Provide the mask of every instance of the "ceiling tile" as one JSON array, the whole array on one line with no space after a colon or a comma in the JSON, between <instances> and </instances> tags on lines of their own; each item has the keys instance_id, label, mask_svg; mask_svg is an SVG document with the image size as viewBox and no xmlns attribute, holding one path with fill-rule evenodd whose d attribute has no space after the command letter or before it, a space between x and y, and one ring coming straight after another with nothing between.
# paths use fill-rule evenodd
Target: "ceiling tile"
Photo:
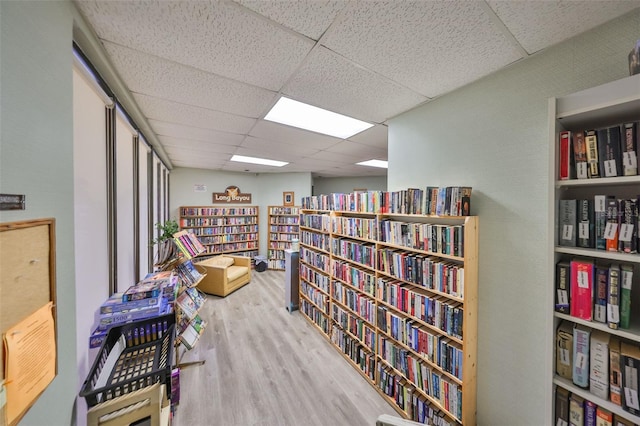
<instances>
[{"instance_id":1,"label":"ceiling tile","mask_svg":"<svg viewBox=\"0 0 640 426\"><path fill-rule=\"evenodd\" d=\"M167 136L177 138L189 139L225 145L238 145L245 139L244 135L222 132L214 130L181 125L174 123L170 123L154 120L149 120L149 123L158 136Z\"/></svg>"},{"instance_id":2,"label":"ceiling tile","mask_svg":"<svg viewBox=\"0 0 640 426\"><path fill-rule=\"evenodd\" d=\"M291 161L292 158L296 156L307 156L312 155L319 151L315 148L296 143L282 143L248 136L243 142L240 148L243 152L248 152L240 155L255 156L262 157L262 155L254 155L257 153L268 155L270 155L263 158L285 161Z\"/></svg>"},{"instance_id":3,"label":"ceiling tile","mask_svg":"<svg viewBox=\"0 0 640 426\"><path fill-rule=\"evenodd\" d=\"M369 2L357 2L339 23L332 27L323 40L325 46L361 65L385 76L428 97L435 97L475 80L521 58L517 50L492 23L490 19L483 11L479 2L463 0L445 1L377 1L373 7Z\"/></svg>"},{"instance_id":4,"label":"ceiling tile","mask_svg":"<svg viewBox=\"0 0 640 426\"><path fill-rule=\"evenodd\" d=\"M425 97L415 93L353 63L323 47L313 51L305 63L293 77L283 90L284 94L297 100L335 112L369 122L380 123L425 101Z\"/></svg>"},{"instance_id":5,"label":"ceiling tile","mask_svg":"<svg viewBox=\"0 0 640 426\"><path fill-rule=\"evenodd\" d=\"M181 151L211 153L226 154L230 155L234 153L237 147L234 145L224 145L215 143L179 138L160 136L159 139L168 154L177 153Z\"/></svg>"},{"instance_id":6,"label":"ceiling tile","mask_svg":"<svg viewBox=\"0 0 640 426\"><path fill-rule=\"evenodd\" d=\"M204 160L176 160L172 163L177 167L196 168L203 169L218 170L222 168L225 163L223 162L219 162Z\"/></svg>"},{"instance_id":7,"label":"ceiling tile","mask_svg":"<svg viewBox=\"0 0 640 426\"><path fill-rule=\"evenodd\" d=\"M362 144L375 147L385 149L386 151L388 144L388 126L380 124L378 124L372 127L349 138L348 140Z\"/></svg>"},{"instance_id":8,"label":"ceiling tile","mask_svg":"<svg viewBox=\"0 0 640 426\"><path fill-rule=\"evenodd\" d=\"M266 17L308 37L314 40L318 40L338 14L346 5L348 1L275 1L253 0L234 0L252 10Z\"/></svg>"},{"instance_id":9,"label":"ceiling tile","mask_svg":"<svg viewBox=\"0 0 640 426\"><path fill-rule=\"evenodd\" d=\"M247 133L258 120L255 119L227 113L175 102L140 94L135 94L134 98L144 114L147 118L162 121L203 128L218 130L230 133Z\"/></svg>"},{"instance_id":10,"label":"ceiling tile","mask_svg":"<svg viewBox=\"0 0 640 426\"><path fill-rule=\"evenodd\" d=\"M365 146L351 141L344 141L329 148L326 151L333 153L350 155L360 159L357 161L363 161L373 159L387 160L387 150L383 149Z\"/></svg>"},{"instance_id":11,"label":"ceiling tile","mask_svg":"<svg viewBox=\"0 0 640 426\"><path fill-rule=\"evenodd\" d=\"M347 164L352 165L356 162L361 161L358 155L347 154L327 151L321 151L313 155L313 159L335 162L333 163L343 165Z\"/></svg>"},{"instance_id":12,"label":"ceiling tile","mask_svg":"<svg viewBox=\"0 0 640 426\"><path fill-rule=\"evenodd\" d=\"M104 43L105 48L111 59L130 91L177 102L248 117L260 117L275 101L276 93L221 77L164 59L110 43Z\"/></svg>"},{"instance_id":13,"label":"ceiling tile","mask_svg":"<svg viewBox=\"0 0 640 426\"><path fill-rule=\"evenodd\" d=\"M292 72L296 69L313 46L314 42L250 12L236 3L220 1L78 1L79 8L92 24L102 39L206 71L268 89L279 90Z\"/></svg>"},{"instance_id":14,"label":"ceiling tile","mask_svg":"<svg viewBox=\"0 0 640 426\"><path fill-rule=\"evenodd\" d=\"M505 1L487 0L487 2L526 51L530 54L567 39L624 14L640 6L640 1L609 1L586 0L576 1Z\"/></svg>"},{"instance_id":15,"label":"ceiling tile","mask_svg":"<svg viewBox=\"0 0 640 426\"><path fill-rule=\"evenodd\" d=\"M269 121L262 120L257 123L255 127L251 130L250 135L263 139L293 144L302 145L309 148L314 148L318 150L325 149L341 141L341 139L308 131L285 125Z\"/></svg>"}]
</instances>

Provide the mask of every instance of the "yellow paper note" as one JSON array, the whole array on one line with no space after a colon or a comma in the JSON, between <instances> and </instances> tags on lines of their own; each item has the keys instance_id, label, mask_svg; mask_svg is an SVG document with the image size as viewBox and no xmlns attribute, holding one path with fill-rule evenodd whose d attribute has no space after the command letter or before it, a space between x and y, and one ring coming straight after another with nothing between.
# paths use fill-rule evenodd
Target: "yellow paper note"
<instances>
[{"instance_id":1,"label":"yellow paper note","mask_svg":"<svg viewBox=\"0 0 640 426\"><path fill-rule=\"evenodd\" d=\"M5 363L6 407L5 406L6 423L11 425L16 423L55 377L56 371L56 348L54 322L52 312L53 303L49 302L7 331L4 336L4 342L6 354Z\"/></svg>"}]
</instances>

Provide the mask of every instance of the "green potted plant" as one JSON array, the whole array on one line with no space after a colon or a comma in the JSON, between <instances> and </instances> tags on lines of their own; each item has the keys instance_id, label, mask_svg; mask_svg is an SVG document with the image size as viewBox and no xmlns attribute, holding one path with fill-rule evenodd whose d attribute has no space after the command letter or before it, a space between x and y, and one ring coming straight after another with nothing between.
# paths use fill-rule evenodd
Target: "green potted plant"
<instances>
[{"instance_id":1,"label":"green potted plant","mask_svg":"<svg viewBox=\"0 0 640 426\"><path fill-rule=\"evenodd\" d=\"M156 229L160 231L160 235L152 241L152 245L158 244L157 259L156 265L162 265L173 258L175 255L175 246L173 240L173 235L179 231L179 227L175 219L171 219L161 223L156 223L155 225Z\"/></svg>"}]
</instances>

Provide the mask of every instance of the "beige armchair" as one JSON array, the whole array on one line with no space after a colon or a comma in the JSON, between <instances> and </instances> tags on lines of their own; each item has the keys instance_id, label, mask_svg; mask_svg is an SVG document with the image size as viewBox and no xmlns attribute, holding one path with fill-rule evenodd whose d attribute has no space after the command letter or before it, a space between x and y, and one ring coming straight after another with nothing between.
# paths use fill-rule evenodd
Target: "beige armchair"
<instances>
[{"instance_id":1,"label":"beige armchair","mask_svg":"<svg viewBox=\"0 0 640 426\"><path fill-rule=\"evenodd\" d=\"M249 257L228 255L221 255L196 263L206 270L206 276L197 286L200 290L206 293L224 297L241 287L249 283L251 279L251 260Z\"/></svg>"}]
</instances>

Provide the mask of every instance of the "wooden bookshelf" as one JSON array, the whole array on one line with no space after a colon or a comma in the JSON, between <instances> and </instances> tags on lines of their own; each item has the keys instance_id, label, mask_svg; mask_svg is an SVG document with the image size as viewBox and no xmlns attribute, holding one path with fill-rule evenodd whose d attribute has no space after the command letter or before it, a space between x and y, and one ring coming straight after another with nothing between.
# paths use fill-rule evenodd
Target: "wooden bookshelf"
<instances>
[{"instance_id":1,"label":"wooden bookshelf","mask_svg":"<svg viewBox=\"0 0 640 426\"><path fill-rule=\"evenodd\" d=\"M205 248L204 252L198 256L200 259L219 254L234 254L253 258L259 254L259 206L251 206L218 207L208 206L181 206L180 210L180 228L196 235Z\"/></svg>"},{"instance_id":2,"label":"wooden bookshelf","mask_svg":"<svg viewBox=\"0 0 640 426\"><path fill-rule=\"evenodd\" d=\"M299 207L279 206L268 206L269 233L268 246L268 269L281 270L285 270L285 250L291 248L293 239L299 239Z\"/></svg>"},{"instance_id":3,"label":"wooden bookshelf","mask_svg":"<svg viewBox=\"0 0 640 426\"><path fill-rule=\"evenodd\" d=\"M603 250L592 247L573 247L560 244L560 231L564 228L561 224L559 205L560 200L594 200L595 195L610 195L623 200L640 197L640 176L624 176L559 180L559 136L562 131L571 131L573 137L577 131L596 130L640 120L638 113L640 109L640 74L562 97L549 99L549 142L551 163L550 172L550 216L552 225L549 240L552 244L549 250L553 264L549 264L549 314L552 318L553 329L549 330L552 352L552 388L550 393L552 410L550 423L558 424L556 409L556 389L562 388L611 412L617 418L623 418L640 425L640 417L627 411L620 405L613 403L610 398L603 398L591 392L589 386L585 389L575 385L572 380L558 374L556 346L557 330L561 323L568 323L571 327L580 326L592 333L596 331L636 346L640 344L640 254L634 254ZM570 315L570 311L563 313L556 311L556 270L558 262L574 259L591 261L607 269L611 264L630 265L633 269L630 327L613 329L606 323L581 319ZM621 389L623 401L625 390ZM594 290L598 282L594 279Z\"/></svg>"},{"instance_id":4,"label":"wooden bookshelf","mask_svg":"<svg viewBox=\"0 0 640 426\"><path fill-rule=\"evenodd\" d=\"M408 214L389 214L359 211L335 211L302 208L300 219L300 267L301 301L314 308L313 318L302 308L303 316L317 326L318 314L329 319L328 330L322 330L326 338L403 417L417 420L417 400L424 401L437 416L443 416L452 424L475 425L476 421L477 311L478 289L478 218L473 216L461 217L442 217ZM391 238L399 232L413 227L444 235L443 229L455 229L456 241L463 241L454 252L451 243L444 249L424 250L404 239ZM403 305L400 290L405 295L451 312L449 318L457 317L455 329L452 321L440 322L416 312L416 303ZM448 353L456 353L456 364L438 364L438 352L446 343L456 350L447 348ZM431 281L423 274L407 275L409 259L416 268L419 262L433 272ZM439 382L442 398L431 388L424 388L418 372L428 372L429 383ZM304 206L327 207L322 198L313 200ZM425 353L427 338L435 343L434 352ZM442 285L443 270L451 277L447 285ZM411 330L411 338L401 330ZM445 386L450 399L444 399ZM365 200L361 205L375 206ZM420 346L414 336L420 336ZM459 277L454 286L454 277Z\"/></svg>"}]
</instances>

